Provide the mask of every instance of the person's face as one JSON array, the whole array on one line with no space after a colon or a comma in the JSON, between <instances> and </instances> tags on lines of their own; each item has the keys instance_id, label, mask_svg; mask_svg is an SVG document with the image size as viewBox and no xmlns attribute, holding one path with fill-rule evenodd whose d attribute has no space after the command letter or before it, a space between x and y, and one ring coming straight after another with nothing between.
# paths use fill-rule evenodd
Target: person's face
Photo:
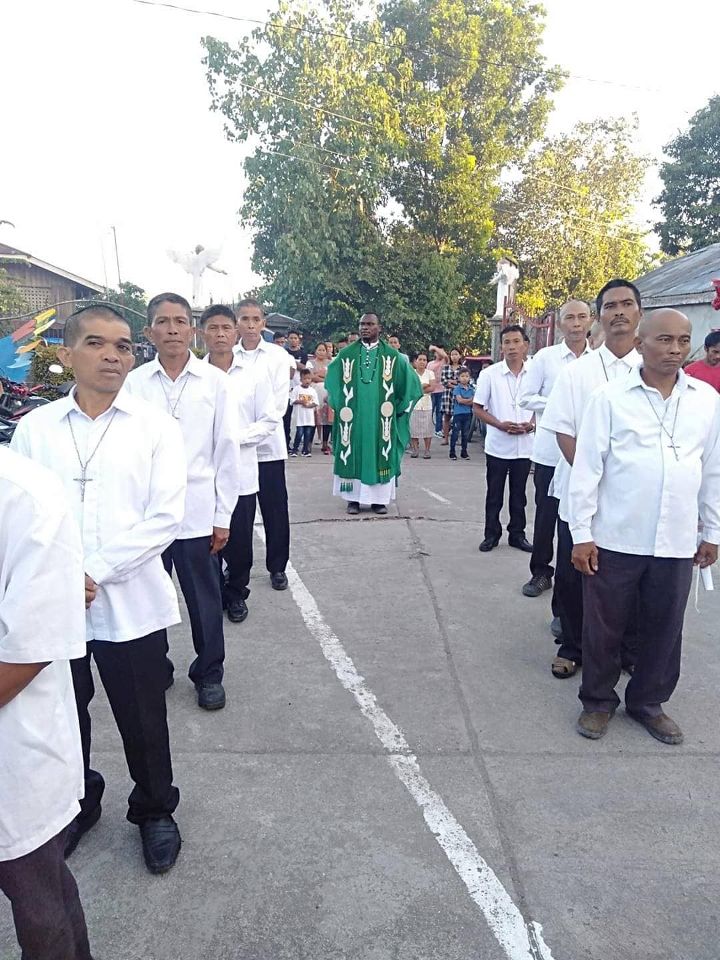
<instances>
[{"instance_id":1,"label":"person's face","mask_svg":"<svg viewBox=\"0 0 720 960\"><path fill-rule=\"evenodd\" d=\"M400 349L400 344L399 340L396 336L392 336L388 338L388 343L393 349L398 350Z\"/></svg>"},{"instance_id":2,"label":"person's face","mask_svg":"<svg viewBox=\"0 0 720 960\"><path fill-rule=\"evenodd\" d=\"M338 351L343 349L343 348L347 346L349 341L345 340L340 340L337 345Z\"/></svg>"},{"instance_id":3,"label":"person's face","mask_svg":"<svg viewBox=\"0 0 720 960\"><path fill-rule=\"evenodd\" d=\"M360 318L359 327L359 335L364 342L372 343L379 337L381 330L380 323L377 316L373 314L367 314Z\"/></svg>"},{"instance_id":4,"label":"person's face","mask_svg":"<svg viewBox=\"0 0 720 960\"><path fill-rule=\"evenodd\" d=\"M706 351L706 361L708 365L714 367L720 364L720 345L710 346Z\"/></svg>"},{"instance_id":5,"label":"person's face","mask_svg":"<svg viewBox=\"0 0 720 960\"><path fill-rule=\"evenodd\" d=\"M299 336L295 333L288 334L288 345L291 350L298 350L300 347L300 340Z\"/></svg>"},{"instance_id":6,"label":"person's face","mask_svg":"<svg viewBox=\"0 0 720 960\"><path fill-rule=\"evenodd\" d=\"M303 372L301 375L301 386L306 388L312 385L312 377L310 373Z\"/></svg>"},{"instance_id":7,"label":"person's face","mask_svg":"<svg viewBox=\"0 0 720 960\"><path fill-rule=\"evenodd\" d=\"M315 351L315 355L317 359L322 361L327 359L328 354L326 345L323 343L319 343Z\"/></svg>"},{"instance_id":8,"label":"person's face","mask_svg":"<svg viewBox=\"0 0 720 960\"><path fill-rule=\"evenodd\" d=\"M627 287L616 287L605 292L600 310L600 318L605 335L606 341L615 338L627 336L635 332L642 317L642 311L638 305L632 290Z\"/></svg>"},{"instance_id":9,"label":"person's face","mask_svg":"<svg viewBox=\"0 0 720 960\"><path fill-rule=\"evenodd\" d=\"M424 354L419 354L415 361L415 366L416 370L420 373L424 372L427 366L427 356Z\"/></svg>"},{"instance_id":10,"label":"person's face","mask_svg":"<svg viewBox=\"0 0 720 960\"><path fill-rule=\"evenodd\" d=\"M80 335L73 347L62 346L58 348L58 356L64 366L73 370L76 383L80 388L102 394L114 394L118 393L135 362L132 346L131 332L128 324L121 320L109 320L102 317L90 316L82 319Z\"/></svg>"},{"instance_id":11,"label":"person's face","mask_svg":"<svg viewBox=\"0 0 720 960\"><path fill-rule=\"evenodd\" d=\"M643 366L649 371L659 376L666 376L677 373L689 354L691 347L691 325L687 317L677 311L662 311L650 318L641 338L636 345L643 358Z\"/></svg>"},{"instance_id":12,"label":"person's face","mask_svg":"<svg viewBox=\"0 0 720 960\"><path fill-rule=\"evenodd\" d=\"M262 332L265 326L265 319L260 308L252 305L240 307L237 324L239 334L245 344L252 348L256 347L261 338Z\"/></svg>"},{"instance_id":13,"label":"person's face","mask_svg":"<svg viewBox=\"0 0 720 960\"><path fill-rule=\"evenodd\" d=\"M356 342L360 337L360 334L353 332L348 335L348 343Z\"/></svg>"},{"instance_id":14,"label":"person's face","mask_svg":"<svg viewBox=\"0 0 720 960\"><path fill-rule=\"evenodd\" d=\"M284 335L279 337L274 337L273 342L277 345L284 348L287 342L287 339Z\"/></svg>"},{"instance_id":15,"label":"person's face","mask_svg":"<svg viewBox=\"0 0 720 960\"><path fill-rule=\"evenodd\" d=\"M333 343L329 341L325 343L327 358L332 357L334 350Z\"/></svg>"},{"instance_id":16,"label":"person's face","mask_svg":"<svg viewBox=\"0 0 720 960\"><path fill-rule=\"evenodd\" d=\"M512 361L520 359L524 359L527 353L527 345L521 333L517 332L512 332L504 335L501 342L503 354L506 361Z\"/></svg>"},{"instance_id":17,"label":"person's face","mask_svg":"<svg viewBox=\"0 0 720 960\"><path fill-rule=\"evenodd\" d=\"M468 387L470 380L470 375L466 372L462 372L459 377L459 382L461 386Z\"/></svg>"},{"instance_id":18,"label":"person's face","mask_svg":"<svg viewBox=\"0 0 720 960\"><path fill-rule=\"evenodd\" d=\"M201 331L205 345L210 353L218 352L219 353L231 351L236 342L237 334L237 323L224 315L216 315L210 317Z\"/></svg>"},{"instance_id":19,"label":"person's face","mask_svg":"<svg viewBox=\"0 0 720 960\"><path fill-rule=\"evenodd\" d=\"M458 365L461 359L461 355L458 350L452 349L450 355L451 365Z\"/></svg>"},{"instance_id":20,"label":"person's face","mask_svg":"<svg viewBox=\"0 0 720 960\"><path fill-rule=\"evenodd\" d=\"M187 312L182 305L164 301L158 305L150 325L144 329L146 337L156 346L161 363L166 359L171 360L187 355L193 335L194 328Z\"/></svg>"},{"instance_id":21,"label":"person's face","mask_svg":"<svg viewBox=\"0 0 720 960\"><path fill-rule=\"evenodd\" d=\"M592 320L588 305L581 301L570 301L561 309L560 324L561 331L567 342L571 344L580 343L587 338L587 334L592 324Z\"/></svg>"}]
</instances>

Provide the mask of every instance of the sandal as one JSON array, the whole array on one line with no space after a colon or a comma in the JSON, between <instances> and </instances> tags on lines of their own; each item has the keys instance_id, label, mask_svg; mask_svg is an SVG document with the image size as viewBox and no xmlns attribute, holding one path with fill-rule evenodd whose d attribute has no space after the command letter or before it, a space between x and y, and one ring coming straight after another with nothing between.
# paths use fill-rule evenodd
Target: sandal
<instances>
[{"instance_id":1,"label":"sandal","mask_svg":"<svg viewBox=\"0 0 720 960\"><path fill-rule=\"evenodd\" d=\"M423 455L423 459L430 459L431 457L431 456L430 452L425 452Z\"/></svg>"},{"instance_id":2,"label":"sandal","mask_svg":"<svg viewBox=\"0 0 720 960\"><path fill-rule=\"evenodd\" d=\"M578 671L579 664L574 661L558 656L552 660L551 668L552 674L557 678L563 679L571 677Z\"/></svg>"},{"instance_id":3,"label":"sandal","mask_svg":"<svg viewBox=\"0 0 720 960\"><path fill-rule=\"evenodd\" d=\"M418 452L411 452L411 458L418 458L419 454Z\"/></svg>"}]
</instances>

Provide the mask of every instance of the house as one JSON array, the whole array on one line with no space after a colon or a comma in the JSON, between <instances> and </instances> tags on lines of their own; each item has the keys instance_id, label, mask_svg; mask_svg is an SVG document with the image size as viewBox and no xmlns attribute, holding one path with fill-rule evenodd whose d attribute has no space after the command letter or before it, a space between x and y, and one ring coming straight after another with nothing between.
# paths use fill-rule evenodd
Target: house
<instances>
[{"instance_id":1,"label":"house","mask_svg":"<svg viewBox=\"0 0 720 960\"><path fill-rule=\"evenodd\" d=\"M694 356L701 356L704 338L711 330L720 328L720 313L711 306L717 293L711 280L720 278L720 243L716 243L665 263L635 281L641 294L644 310L651 310L661 307L670 307L678 309L687 315L693 325L692 352Z\"/></svg>"},{"instance_id":2,"label":"house","mask_svg":"<svg viewBox=\"0 0 720 960\"><path fill-rule=\"evenodd\" d=\"M57 303L58 322L44 335L51 340L61 335L62 325L75 308L75 301L105 296L105 287L78 276L71 272L48 263L26 252L4 244L0 243L0 267L17 289L26 304L23 313L36 313Z\"/></svg>"}]
</instances>

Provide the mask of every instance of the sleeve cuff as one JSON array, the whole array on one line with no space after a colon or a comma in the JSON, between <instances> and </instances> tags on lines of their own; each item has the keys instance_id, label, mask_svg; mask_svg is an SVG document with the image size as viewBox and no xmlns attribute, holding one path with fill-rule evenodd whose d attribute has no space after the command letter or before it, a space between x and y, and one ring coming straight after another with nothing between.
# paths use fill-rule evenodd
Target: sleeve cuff
<instances>
[{"instance_id":1,"label":"sleeve cuff","mask_svg":"<svg viewBox=\"0 0 720 960\"><path fill-rule=\"evenodd\" d=\"M112 567L104 560L100 554L96 552L85 559L84 566L85 573L97 584L100 585L109 578L112 573Z\"/></svg>"},{"instance_id":2,"label":"sleeve cuff","mask_svg":"<svg viewBox=\"0 0 720 960\"><path fill-rule=\"evenodd\" d=\"M571 526L570 529L573 541L573 544L577 544L591 542L593 538L590 526L583 525Z\"/></svg>"},{"instance_id":3,"label":"sleeve cuff","mask_svg":"<svg viewBox=\"0 0 720 960\"><path fill-rule=\"evenodd\" d=\"M225 513L216 513L213 522L213 526L224 529L229 529L231 520L231 514Z\"/></svg>"},{"instance_id":4,"label":"sleeve cuff","mask_svg":"<svg viewBox=\"0 0 720 960\"><path fill-rule=\"evenodd\" d=\"M701 532L701 540L714 545L720 545L720 527L707 526L703 525Z\"/></svg>"}]
</instances>

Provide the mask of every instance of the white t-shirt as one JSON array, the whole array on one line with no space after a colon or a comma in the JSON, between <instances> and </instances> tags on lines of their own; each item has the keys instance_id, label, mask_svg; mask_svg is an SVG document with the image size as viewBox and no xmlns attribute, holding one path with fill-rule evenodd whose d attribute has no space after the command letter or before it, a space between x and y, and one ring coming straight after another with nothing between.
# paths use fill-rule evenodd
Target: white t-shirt
<instances>
[{"instance_id":1,"label":"white t-shirt","mask_svg":"<svg viewBox=\"0 0 720 960\"><path fill-rule=\"evenodd\" d=\"M292 391L290 397L290 403L294 405L294 409L296 418L295 422L297 426L308 426L315 425L315 414L319 404L318 395L316 389L312 386L305 387L301 386L295 386ZM302 398L308 399L316 406L312 407L306 407L301 404L295 405L295 401Z\"/></svg>"},{"instance_id":2,"label":"white t-shirt","mask_svg":"<svg viewBox=\"0 0 720 960\"><path fill-rule=\"evenodd\" d=\"M416 411L427 411L432 409L432 398L430 393L424 393L418 401L413 409ZM432 370L426 368L422 374L417 374L422 385L432 384L435 380L435 376Z\"/></svg>"},{"instance_id":3,"label":"white t-shirt","mask_svg":"<svg viewBox=\"0 0 720 960\"><path fill-rule=\"evenodd\" d=\"M66 827L79 811L78 799L83 795L83 766L78 722L69 661L85 655L84 567L80 533L67 505L61 482L44 468L0 446L0 661L7 663L49 663L14 699L0 709L0 861L14 860L36 850Z\"/></svg>"}]
</instances>

